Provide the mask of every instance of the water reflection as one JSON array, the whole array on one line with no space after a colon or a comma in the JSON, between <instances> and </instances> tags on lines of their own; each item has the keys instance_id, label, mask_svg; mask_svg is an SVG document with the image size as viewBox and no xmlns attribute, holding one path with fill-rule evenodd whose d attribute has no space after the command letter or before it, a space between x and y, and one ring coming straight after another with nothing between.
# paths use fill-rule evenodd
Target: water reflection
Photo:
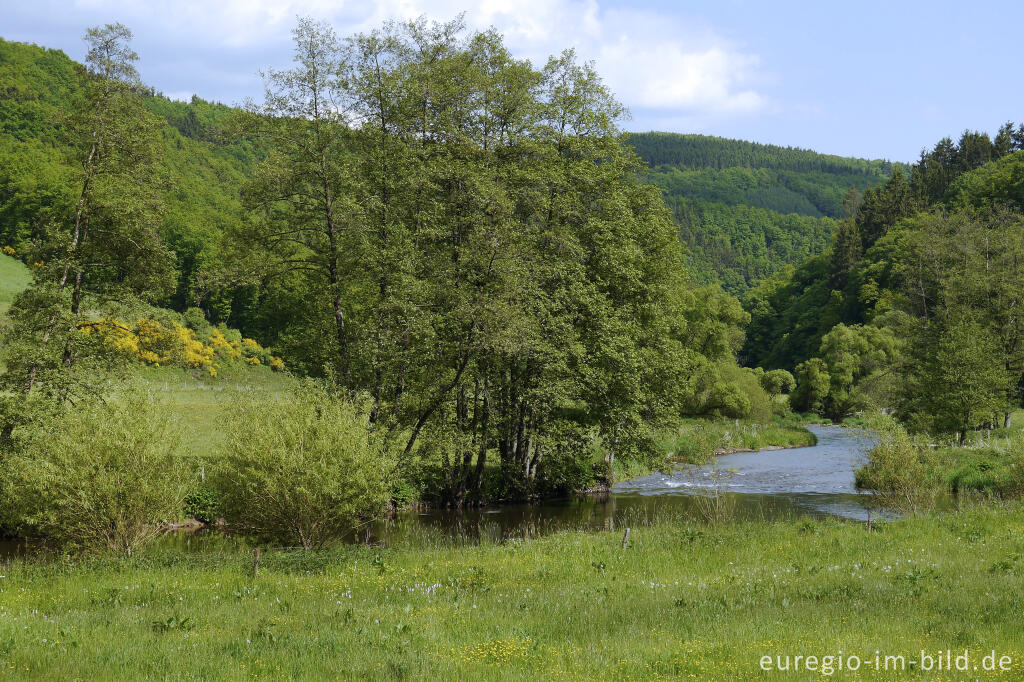
<instances>
[{"instance_id":1,"label":"water reflection","mask_svg":"<svg viewBox=\"0 0 1024 682\"><path fill-rule=\"evenodd\" d=\"M855 490L854 470L865 463L871 439L866 431L837 427L811 426L819 442L811 447L734 454L720 457L715 464L701 467L681 467L669 474L656 474L617 484L610 494L523 505L512 505L480 510L437 510L397 515L393 532L419 532L425 527L435 533L472 540L484 538L499 541L517 537L530 537L564 529L613 530L627 526L639 526L659 520L698 520L702 517L699 496L711 494L716 488L735 496L735 515L737 519L756 520L786 519L801 516L835 516L865 520L871 510L871 497Z\"/></svg>"}]
</instances>

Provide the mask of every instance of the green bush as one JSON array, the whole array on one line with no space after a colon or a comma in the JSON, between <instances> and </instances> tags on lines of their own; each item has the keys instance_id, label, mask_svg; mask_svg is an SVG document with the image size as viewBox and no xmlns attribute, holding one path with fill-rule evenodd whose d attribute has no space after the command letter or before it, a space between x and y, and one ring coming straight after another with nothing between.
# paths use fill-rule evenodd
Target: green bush
<instances>
[{"instance_id":1,"label":"green bush","mask_svg":"<svg viewBox=\"0 0 1024 682\"><path fill-rule=\"evenodd\" d=\"M62 549L88 550L104 548L127 555L160 533L160 523L177 519L188 487L188 474L176 453L177 441L160 409L143 395L131 392L107 403L82 403L59 417L28 427L18 450L5 453L2 474L6 517L25 535L44 538Z\"/></svg>"},{"instance_id":2,"label":"green bush","mask_svg":"<svg viewBox=\"0 0 1024 682\"><path fill-rule=\"evenodd\" d=\"M213 327L207 320L202 310L195 307L190 307L181 314L181 318L184 325L195 332L197 337L205 342L208 341L210 333Z\"/></svg>"},{"instance_id":3,"label":"green bush","mask_svg":"<svg viewBox=\"0 0 1024 682\"><path fill-rule=\"evenodd\" d=\"M191 518L206 524L214 523L220 518L220 503L217 491L210 485L204 482L199 485L185 496L183 503L183 514L185 518Z\"/></svg>"},{"instance_id":4,"label":"green bush","mask_svg":"<svg viewBox=\"0 0 1024 682\"><path fill-rule=\"evenodd\" d=\"M944 491L944 487L929 469L926 451L914 442L911 437L901 425L891 418L875 419L876 444L869 452L869 463L856 472L856 483L858 487L874 490L881 505L902 513L923 513L933 509L938 498Z\"/></svg>"},{"instance_id":5,"label":"green bush","mask_svg":"<svg viewBox=\"0 0 1024 682\"><path fill-rule=\"evenodd\" d=\"M365 410L350 402L334 398L318 385L305 381L278 402L266 402L253 395L235 405L227 416L225 452L212 477L228 527L260 539L311 549L343 536L362 523L381 516L389 500L394 461L379 432L370 431Z\"/></svg>"}]
</instances>

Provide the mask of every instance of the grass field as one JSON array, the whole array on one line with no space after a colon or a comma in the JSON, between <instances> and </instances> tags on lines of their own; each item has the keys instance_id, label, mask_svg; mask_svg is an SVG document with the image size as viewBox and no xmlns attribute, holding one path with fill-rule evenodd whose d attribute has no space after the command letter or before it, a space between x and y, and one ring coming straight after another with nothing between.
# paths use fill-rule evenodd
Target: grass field
<instances>
[{"instance_id":1,"label":"grass field","mask_svg":"<svg viewBox=\"0 0 1024 682\"><path fill-rule=\"evenodd\" d=\"M633 527L629 548L621 548L621 533L570 533L500 545L460 546L422 535L407 546L388 548L352 546L316 553L266 552L255 579L249 550L219 540L203 551L156 548L136 558L13 562L0 566L0 674L15 679L786 679L820 679L822 672L762 672L761 656L823 656L904 656L907 669L878 673L864 665L858 676L836 670L833 679L964 679L960 672L923 672L912 666L922 651L968 650L974 665L992 650L1011 659L1012 670L998 674L971 670L970 679L1021 679L1024 675L1020 614L1024 612L1024 506L978 509L875 526L811 520L702 527L663 520L650 527Z\"/></svg>"},{"instance_id":2,"label":"grass field","mask_svg":"<svg viewBox=\"0 0 1024 682\"><path fill-rule=\"evenodd\" d=\"M216 456L225 436L223 416L240 396L256 392L269 401L284 399L280 394L293 386L297 380L289 374L274 372L269 367L238 366L224 368L218 378L210 378L172 367L139 367L138 374L154 397L166 410L174 430L180 434L183 454L207 458Z\"/></svg>"},{"instance_id":3,"label":"grass field","mask_svg":"<svg viewBox=\"0 0 1024 682\"><path fill-rule=\"evenodd\" d=\"M31 279L31 274L25 265L13 257L0 253L0 317L4 316L9 308L14 296L28 285Z\"/></svg>"}]
</instances>

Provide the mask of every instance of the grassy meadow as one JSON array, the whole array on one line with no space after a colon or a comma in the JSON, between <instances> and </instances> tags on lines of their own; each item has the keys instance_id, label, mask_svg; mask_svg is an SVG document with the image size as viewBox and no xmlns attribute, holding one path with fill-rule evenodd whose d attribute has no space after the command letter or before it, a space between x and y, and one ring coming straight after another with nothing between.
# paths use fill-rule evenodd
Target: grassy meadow
<instances>
[{"instance_id":1,"label":"grassy meadow","mask_svg":"<svg viewBox=\"0 0 1024 682\"><path fill-rule=\"evenodd\" d=\"M131 559L95 558L10 561L0 567L0 675L13 679L702 679L820 679L822 672L762 672L761 656L858 656L865 662L879 652L916 661L921 651L968 650L976 663L992 650L1012 658L1011 671L971 673L971 679L1020 679L1024 674L1024 647L1020 638L1024 565L1024 507L1014 504L876 524L871 532L862 524L802 519L709 527L665 519L632 530L628 548L622 549L622 533L563 533L536 540L467 546L421 534L397 547L345 546L319 552L266 552L254 579L250 550L231 541L211 539L205 550L155 547ZM956 672L920 672L908 662L905 671L834 671L834 679L962 680Z\"/></svg>"},{"instance_id":2,"label":"grassy meadow","mask_svg":"<svg viewBox=\"0 0 1024 682\"><path fill-rule=\"evenodd\" d=\"M28 268L15 258L6 254L0 253L0 317L6 315L14 296L26 287L32 278Z\"/></svg>"}]
</instances>

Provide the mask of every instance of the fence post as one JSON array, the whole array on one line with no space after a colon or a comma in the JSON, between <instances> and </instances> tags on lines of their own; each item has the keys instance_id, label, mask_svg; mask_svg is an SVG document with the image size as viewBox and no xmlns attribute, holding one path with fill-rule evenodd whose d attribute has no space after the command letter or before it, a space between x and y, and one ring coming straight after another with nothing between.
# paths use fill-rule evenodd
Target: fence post
<instances>
[{"instance_id":1,"label":"fence post","mask_svg":"<svg viewBox=\"0 0 1024 682\"><path fill-rule=\"evenodd\" d=\"M626 527L622 542L622 549L624 550L627 548L630 535L630 527Z\"/></svg>"},{"instance_id":2,"label":"fence post","mask_svg":"<svg viewBox=\"0 0 1024 682\"><path fill-rule=\"evenodd\" d=\"M259 563L260 559L260 548L254 549L253 574L253 578L256 578L258 574Z\"/></svg>"}]
</instances>

